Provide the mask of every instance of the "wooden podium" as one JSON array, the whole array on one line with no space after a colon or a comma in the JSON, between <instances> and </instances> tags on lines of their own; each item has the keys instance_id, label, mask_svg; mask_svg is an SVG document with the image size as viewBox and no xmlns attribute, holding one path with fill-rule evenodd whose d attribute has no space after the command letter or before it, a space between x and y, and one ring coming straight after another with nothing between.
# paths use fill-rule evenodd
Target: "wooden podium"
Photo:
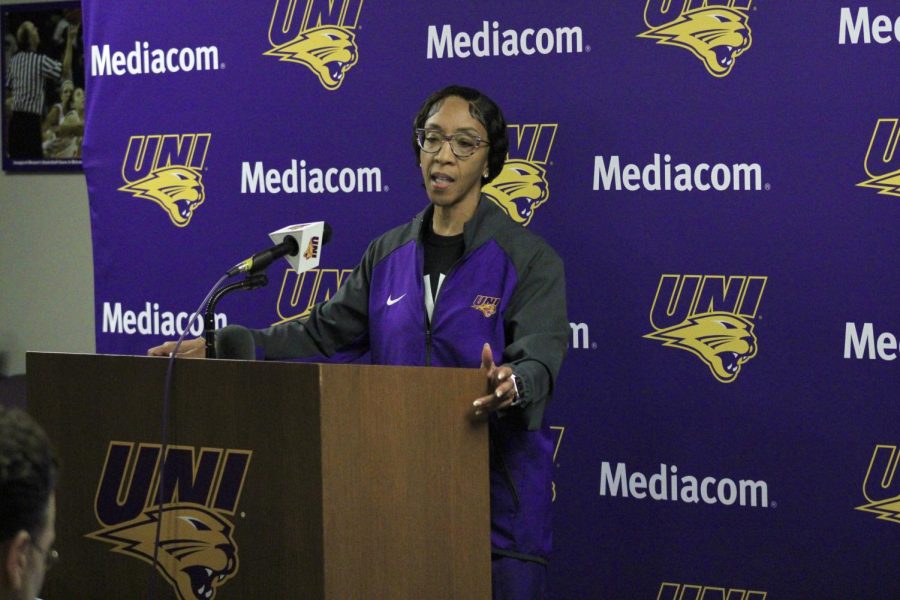
<instances>
[{"instance_id":1,"label":"wooden podium","mask_svg":"<svg viewBox=\"0 0 900 600\"><path fill-rule=\"evenodd\" d=\"M487 422L472 418L471 400L485 392L484 378L477 370L182 359L175 361L169 405L167 449L161 452L165 358L33 353L27 354L28 410L44 426L61 456L62 468L57 494L57 543L61 561L48 575L42 596L49 598L314 599L488 599L491 592ZM149 568L158 554L156 573Z\"/></svg>"}]
</instances>

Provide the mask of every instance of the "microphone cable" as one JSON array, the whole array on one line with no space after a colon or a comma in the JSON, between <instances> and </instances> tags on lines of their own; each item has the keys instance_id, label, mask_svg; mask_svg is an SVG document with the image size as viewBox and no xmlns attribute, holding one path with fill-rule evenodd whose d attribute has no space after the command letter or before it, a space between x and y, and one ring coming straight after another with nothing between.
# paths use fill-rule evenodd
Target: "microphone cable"
<instances>
[{"instance_id":1,"label":"microphone cable","mask_svg":"<svg viewBox=\"0 0 900 600\"><path fill-rule=\"evenodd\" d=\"M175 360L180 347L195 318L199 318L203 309L216 291L230 276L226 273L211 288L195 311L191 314L184 329L168 359L164 385L161 426L161 445L160 458L161 462L157 490L159 503L157 513L157 518L151 574L151 584L148 590L148 599L153 600L158 583L156 572L159 568L159 553L166 481L165 477L166 457L168 442L168 429L171 383ZM200 318L201 324L204 319Z\"/></svg>"},{"instance_id":2,"label":"microphone cable","mask_svg":"<svg viewBox=\"0 0 900 600\"><path fill-rule=\"evenodd\" d=\"M185 327L168 358L163 394L161 425L161 446L160 457L161 463L157 489L158 501L153 557L151 565L150 585L148 587L148 600L153 600L158 583L155 571L159 570L159 556L166 481L165 474L171 388L174 363L181 345L195 318L200 318L201 323L205 324L201 314L213 296L226 280L240 272L253 271L254 260L260 258L257 270L263 270L277 257L289 253L293 254L300 250L295 238L289 237L296 247L294 252L283 252L275 256L276 252L287 249L285 241L240 263L225 273L211 288L195 311L191 314ZM322 246L331 239L332 227L323 221Z\"/></svg>"}]
</instances>

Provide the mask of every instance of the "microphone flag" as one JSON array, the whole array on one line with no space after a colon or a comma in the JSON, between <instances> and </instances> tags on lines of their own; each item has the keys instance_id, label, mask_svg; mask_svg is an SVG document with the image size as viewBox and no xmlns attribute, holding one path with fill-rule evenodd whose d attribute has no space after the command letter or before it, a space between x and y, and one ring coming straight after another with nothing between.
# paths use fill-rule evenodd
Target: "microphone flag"
<instances>
[{"instance_id":1,"label":"microphone flag","mask_svg":"<svg viewBox=\"0 0 900 600\"><path fill-rule=\"evenodd\" d=\"M284 255L291 267L299 274L315 268L319 265L321 248L325 241L325 225L323 221L288 226L270 233L269 236L275 245L279 245L289 237L293 238L297 243L299 251L294 255Z\"/></svg>"}]
</instances>

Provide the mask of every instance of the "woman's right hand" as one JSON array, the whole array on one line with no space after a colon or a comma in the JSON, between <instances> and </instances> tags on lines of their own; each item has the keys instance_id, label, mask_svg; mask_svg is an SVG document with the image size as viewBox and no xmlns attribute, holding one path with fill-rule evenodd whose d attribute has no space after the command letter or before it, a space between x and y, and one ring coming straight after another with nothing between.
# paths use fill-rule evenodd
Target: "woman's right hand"
<instances>
[{"instance_id":1,"label":"woman's right hand","mask_svg":"<svg viewBox=\"0 0 900 600\"><path fill-rule=\"evenodd\" d=\"M192 339L183 341L179 347L177 357L182 358L206 358L206 340L202 337ZM174 350L176 345L176 341L169 341L157 346L149 349L147 353L150 356L162 356L169 357Z\"/></svg>"}]
</instances>

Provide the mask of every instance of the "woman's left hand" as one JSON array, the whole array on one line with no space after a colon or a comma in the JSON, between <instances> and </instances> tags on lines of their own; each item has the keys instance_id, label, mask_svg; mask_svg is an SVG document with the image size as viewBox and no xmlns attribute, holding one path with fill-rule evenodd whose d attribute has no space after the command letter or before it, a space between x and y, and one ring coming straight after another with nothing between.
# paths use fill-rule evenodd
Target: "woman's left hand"
<instances>
[{"instance_id":1,"label":"woman's left hand","mask_svg":"<svg viewBox=\"0 0 900 600\"><path fill-rule=\"evenodd\" d=\"M508 365L497 366L494 362L492 350L489 344L485 343L482 350L481 367L487 379L489 394L476 399L473 404L476 416L504 409L509 408L515 399L515 386L511 378L512 370Z\"/></svg>"}]
</instances>

